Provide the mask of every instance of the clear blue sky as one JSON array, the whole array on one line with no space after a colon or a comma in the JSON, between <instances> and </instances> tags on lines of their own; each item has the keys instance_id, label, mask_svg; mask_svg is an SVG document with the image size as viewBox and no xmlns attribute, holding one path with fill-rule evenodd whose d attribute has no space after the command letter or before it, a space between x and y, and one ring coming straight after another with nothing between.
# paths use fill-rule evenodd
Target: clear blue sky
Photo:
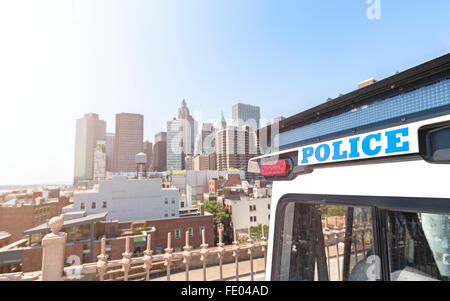
<instances>
[{"instance_id":1,"label":"clear blue sky","mask_svg":"<svg viewBox=\"0 0 450 301\"><path fill-rule=\"evenodd\" d=\"M293 1L239 0L189 0L95 1L63 0L43 1L7 0L0 2L0 99L1 103L0 130L0 184L14 184L71 181L73 176L75 120L87 112L96 112L106 121L108 131L114 131L114 113L131 112L144 114L144 137L152 142L154 133L165 130L167 120L175 116L182 99L186 99L189 109L204 121L220 118L220 110L230 119L232 103L242 102L260 106L262 118L269 119L279 116L287 117L324 102L326 98L354 90L358 82L371 78L380 79L450 52L450 0L381 0L381 19L369 20L366 13L368 6L365 0Z\"/></svg>"}]
</instances>

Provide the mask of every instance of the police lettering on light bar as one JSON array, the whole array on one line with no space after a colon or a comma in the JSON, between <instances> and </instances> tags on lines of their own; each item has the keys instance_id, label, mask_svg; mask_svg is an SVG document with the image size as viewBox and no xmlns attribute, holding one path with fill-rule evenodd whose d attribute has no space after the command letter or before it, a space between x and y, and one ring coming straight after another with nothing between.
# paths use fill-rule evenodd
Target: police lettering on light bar
<instances>
[{"instance_id":1,"label":"police lettering on light bar","mask_svg":"<svg viewBox=\"0 0 450 301\"><path fill-rule=\"evenodd\" d=\"M394 129L387 129L369 133L330 141L307 146L299 148L298 155L298 165L304 165L326 163L348 160L353 160L387 156L405 154L412 152L411 145L417 146L412 143L417 141L417 137L410 136L411 131L408 126ZM416 151L416 146L413 150Z\"/></svg>"}]
</instances>

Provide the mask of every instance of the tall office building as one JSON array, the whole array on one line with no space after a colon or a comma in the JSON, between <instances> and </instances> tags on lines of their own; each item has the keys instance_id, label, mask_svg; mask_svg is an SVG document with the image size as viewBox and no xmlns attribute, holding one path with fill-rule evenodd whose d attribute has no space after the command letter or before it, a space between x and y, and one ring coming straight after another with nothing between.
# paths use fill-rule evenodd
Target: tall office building
<instances>
[{"instance_id":1,"label":"tall office building","mask_svg":"<svg viewBox=\"0 0 450 301\"><path fill-rule=\"evenodd\" d=\"M217 165L217 170L228 170L237 169L245 171L247 178L248 160L253 157L258 155L258 145L256 133L247 126L237 127L239 126L230 126L225 129L219 130L216 135L216 151L217 155L216 159Z\"/></svg>"},{"instance_id":2,"label":"tall office building","mask_svg":"<svg viewBox=\"0 0 450 301\"><path fill-rule=\"evenodd\" d=\"M223 110L221 113L221 119L218 123L217 125L218 129L226 129L227 125L225 118L223 114Z\"/></svg>"},{"instance_id":3,"label":"tall office building","mask_svg":"<svg viewBox=\"0 0 450 301\"><path fill-rule=\"evenodd\" d=\"M185 156L194 154L195 139L197 130L197 123L190 114L184 99L178 111L178 118L167 122L167 170L181 170L185 169Z\"/></svg>"},{"instance_id":4,"label":"tall office building","mask_svg":"<svg viewBox=\"0 0 450 301\"><path fill-rule=\"evenodd\" d=\"M160 132L156 134L155 135L154 142L156 146L157 141L158 142L163 141L167 141L167 132Z\"/></svg>"},{"instance_id":5,"label":"tall office building","mask_svg":"<svg viewBox=\"0 0 450 301\"><path fill-rule=\"evenodd\" d=\"M74 183L81 180L93 180L94 151L98 141L104 141L106 137L106 122L102 120L99 120L99 115L94 113L84 114L84 117L77 120L76 123L75 156L74 177Z\"/></svg>"},{"instance_id":6,"label":"tall office building","mask_svg":"<svg viewBox=\"0 0 450 301\"><path fill-rule=\"evenodd\" d=\"M186 122L183 128L184 134L183 139L183 143L184 147L183 148L186 154L193 154L194 152L195 140L197 132L197 123L191 115L189 110L184 99L183 99L182 103L178 111L178 116L177 120L185 120Z\"/></svg>"},{"instance_id":7,"label":"tall office building","mask_svg":"<svg viewBox=\"0 0 450 301\"><path fill-rule=\"evenodd\" d=\"M147 170L151 170L153 154L153 144L147 140L143 144L143 151L147 156Z\"/></svg>"},{"instance_id":8,"label":"tall office building","mask_svg":"<svg viewBox=\"0 0 450 301\"><path fill-rule=\"evenodd\" d=\"M197 155L202 154L206 154L210 155L214 153L215 133L216 129L214 128L213 124L209 123L204 123L200 132L197 136L195 146L194 154Z\"/></svg>"},{"instance_id":9,"label":"tall office building","mask_svg":"<svg viewBox=\"0 0 450 301\"><path fill-rule=\"evenodd\" d=\"M111 172L113 171L114 153L114 149L115 133L106 133L106 143L105 147L106 153L106 170L107 172Z\"/></svg>"},{"instance_id":10,"label":"tall office building","mask_svg":"<svg viewBox=\"0 0 450 301\"><path fill-rule=\"evenodd\" d=\"M183 125L186 126L188 121L184 120L178 120L174 119L167 122L167 170L184 170L184 158L186 154L185 149L186 146L183 142L185 127L183 130Z\"/></svg>"},{"instance_id":11,"label":"tall office building","mask_svg":"<svg viewBox=\"0 0 450 301\"><path fill-rule=\"evenodd\" d=\"M240 126L247 125L254 131L260 128L260 107L247 104L238 103L232 106L232 111L233 125Z\"/></svg>"},{"instance_id":12,"label":"tall office building","mask_svg":"<svg viewBox=\"0 0 450 301\"><path fill-rule=\"evenodd\" d=\"M165 132L160 132L155 135L155 144L153 148L153 155L152 170L154 171L163 172L161 171L166 171L167 165L166 157L167 155L167 133Z\"/></svg>"},{"instance_id":13,"label":"tall office building","mask_svg":"<svg viewBox=\"0 0 450 301\"><path fill-rule=\"evenodd\" d=\"M116 115L116 123L114 157L114 164L113 168L115 172L136 172L135 155L143 151L143 120L144 116L140 114L121 113Z\"/></svg>"},{"instance_id":14,"label":"tall office building","mask_svg":"<svg viewBox=\"0 0 450 301\"><path fill-rule=\"evenodd\" d=\"M97 145L94 150L94 164L93 179L96 181L100 180L104 180L106 175L106 164L107 160L106 151L106 141L99 140L98 142L97 140Z\"/></svg>"}]
</instances>

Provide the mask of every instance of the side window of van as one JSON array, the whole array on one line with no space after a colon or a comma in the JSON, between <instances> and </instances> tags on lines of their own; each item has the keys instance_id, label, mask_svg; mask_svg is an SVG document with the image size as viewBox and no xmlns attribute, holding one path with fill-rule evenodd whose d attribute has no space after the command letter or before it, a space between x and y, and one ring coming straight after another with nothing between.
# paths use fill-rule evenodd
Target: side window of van
<instances>
[{"instance_id":1,"label":"side window of van","mask_svg":"<svg viewBox=\"0 0 450 301\"><path fill-rule=\"evenodd\" d=\"M316 280L331 280L338 281L345 280L379 280L379 273L375 273L379 266L373 267L378 263L373 253L373 239L371 207L359 207L309 204L298 202L291 202L285 207L281 232L279 239L278 258L274 258L275 265L279 267L275 280L283 280L294 281L307 280L311 281Z\"/></svg>"},{"instance_id":2,"label":"side window of van","mask_svg":"<svg viewBox=\"0 0 450 301\"><path fill-rule=\"evenodd\" d=\"M391 211L386 211L388 248L389 256L390 276L390 280L450 280L450 240L449 215L422 213Z\"/></svg>"}]
</instances>

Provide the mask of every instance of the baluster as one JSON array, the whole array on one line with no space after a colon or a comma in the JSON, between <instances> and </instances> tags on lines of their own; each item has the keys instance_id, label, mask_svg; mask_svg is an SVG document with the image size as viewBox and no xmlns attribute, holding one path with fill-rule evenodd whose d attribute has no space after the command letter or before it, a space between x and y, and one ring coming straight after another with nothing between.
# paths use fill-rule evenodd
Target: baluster
<instances>
[{"instance_id":1,"label":"baluster","mask_svg":"<svg viewBox=\"0 0 450 301\"><path fill-rule=\"evenodd\" d=\"M100 281L104 281L104 277L106 273L107 269L107 263L108 255L106 255L106 238L104 237L102 237L101 242L101 254L97 256L98 260L97 265L97 269Z\"/></svg>"},{"instance_id":2,"label":"baluster","mask_svg":"<svg viewBox=\"0 0 450 301\"><path fill-rule=\"evenodd\" d=\"M222 225L221 223L218 230L219 232L219 243L217 244L218 248L219 246L218 251L219 265L220 281L223 281L223 257L225 253L225 249L223 248L224 244L222 241L223 231Z\"/></svg>"},{"instance_id":3,"label":"baluster","mask_svg":"<svg viewBox=\"0 0 450 301\"><path fill-rule=\"evenodd\" d=\"M200 251L201 256L200 258L203 263L203 280L206 281L206 260L208 256L208 244L206 244L205 237L205 229L202 229L202 238L201 253Z\"/></svg>"},{"instance_id":4,"label":"baluster","mask_svg":"<svg viewBox=\"0 0 450 301\"><path fill-rule=\"evenodd\" d=\"M183 262L185 265L186 281L189 281L189 267L191 256L191 249L189 241L189 231L186 231L185 238L185 246L182 248L184 249L183 256Z\"/></svg>"},{"instance_id":5,"label":"baluster","mask_svg":"<svg viewBox=\"0 0 450 301\"><path fill-rule=\"evenodd\" d=\"M126 238L126 243L125 252L123 253L122 254L123 257L121 262L122 264L122 270L124 273L124 281L128 281L128 274L131 264L131 260L132 254L130 251L130 238L128 235Z\"/></svg>"},{"instance_id":6,"label":"baluster","mask_svg":"<svg viewBox=\"0 0 450 301\"><path fill-rule=\"evenodd\" d=\"M248 229L248 237L249 237L247 241L248 242L250 246L248 250L248 253L250 257L250 267L251 277L251 281L254 281L254 276L253 259L253 254L254 242L251 236L251 226L249 226Z\"/></svg>"},{"instance_id":7,"label":"baluster","mask_svg":"<svg viewBox=\"0 0 450 301\"><path fill-rule=\"evenodd\" d=\"M150 271L152 264L152 255L153 251L151 249L151 234L148 234L147 239L147 247L145 251L144 252L144 259L143 257L144 263L144 268L146 272L146 281L149 281L150 277Z\"/></svg>"},{"instance_id":8,"label":"baluster","mask_svg":"<svg viewBox=\"0 0 450 301\"><path fill-rule=\"evenodd\" d=\"M234 229L233 228L234 233L233 250L233 257L235 257L235 263L236 277L236 281L240 280L239 279L239 256L240 250L238 238L236 231L238 230Z\"/></svg>"},{"instance_id":9,"label":"baluster","mask_svg":"<svg viewBox=\"0 0 450 301\"><path fill-rule=\"evenodd\" d=\"M367 256L366 255L365 246L365 237L364 239L365 233L365 228L363 228L361 232L362 247L363 249L363 257Z\"/></svg>"},{"instance_id":10,"label":"baluster","mask_svg":"<svg viewBox=\"0 0 450 301\"><path fill-rule=\"evenodd\" d=\"M171 247L171 232L168 233L168 237L167 248L165 249L165 253L164 257L165 261L164 265L167 267L167 281L170 281L170 271L172 262L173 254L173 250Z\"/></svg>"},{"instance_id":11,"label":"baluster","mask_svg":"<svg viewBox=\"0 0 450 301\"><path fill-rule=\"evenodd\" d=\"M336 230L334 234L335 234L336 244L336 252L337 268L338 276L338 280L339 282L341 278L340 275L340 266L339 249L339 234L337 230Z\"/></svg>"},{"instance_id":12,"label":"baluster","mask_svg":"<svg viewBox=\"0 0 450 301\"><path fill-rule=\"evenodd\" d=\"M328 224L328 219L327 217L325 218L324 241L326 249L326 255L327 267L328 279L330 279L330 259L329 242L329 234L330 230Z\"/></svg>"}]
</instances>

